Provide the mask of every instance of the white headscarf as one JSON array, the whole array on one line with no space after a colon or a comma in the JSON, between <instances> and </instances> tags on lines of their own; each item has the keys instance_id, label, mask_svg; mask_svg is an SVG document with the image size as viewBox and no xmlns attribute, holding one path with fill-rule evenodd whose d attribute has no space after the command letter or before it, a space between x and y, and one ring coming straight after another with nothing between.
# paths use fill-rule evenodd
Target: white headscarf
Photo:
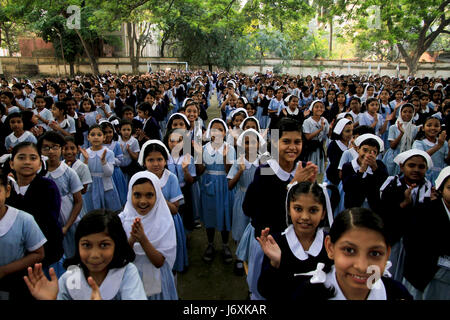
<instances>
[{"instance_id":1,"label":"white headscarf","mask_svg":"<svg viewBox=\"0 0 450 320\"><path fill-rule=\"evenodd\" d=\"M411 149L414 139L413 133L416 126L413 123L414 116L415 114L415 110L413 105L409 103L408 103L401 106L399 111L399 115L396 121L396 125L398 129L398 124L401 124L404 131L404 133L401 139L399 149L400 153L401 153L410 149ZM413 110L413 115L410 121L406 122L402 119L401 115L402 109L406 106L411 107Z\"/></svg>"},{"instance_id":2,"label":"white headscarf","mask_svg":"<svg viewBox=\"0 0 450 320\"><path fill-rule=\"evenodd\" d=\"M225 136L225 138L228 133L228 127L227 125L222 119L218 118L214 118L209 122L205 137L207 138L205 139L210 139L211 137L211 127L214 122L221 122L223 125L225 129L225 133L224 131Z\"/></svg>"},{"instance_id":3,"label":"white headscarf","mask_svg":"<svg viewBox=\"0 0 450 320\"><path fill-rule=\"evenodd\" d=\"M441 185L448 176L450 176L450 166L448 166L441 170L441 171L439 175L435 181L435 185L437 190L439 190L441 186Z\"/></svg>"},{"instance_id":4,"label":"white headscarf","mask_svg":"<svg viewBox=\"0 0 450 320\"><path fill-rule=\"evenodd\" d=\"M333 128L333 132L339 135L341 134L344 128L347 124L352 122L352 121L346 118L341 118L337 123L334 129Z\"/></svg>"},{"instance_id":5,"label":"white headscarf","mask_svg":"<svg viewBox=\"0 0 450 320\"><path fill-rule=\"evenodd\" d=\"M241 122L240 127L243 130L246 121L247 122L248 120L252 120L256 122L257 126L257 131L260 132L261 130L260 126L259 121L256 117L252 116L250 117L248 117Z\"/></svg>"},{"instance_id":6,"label":"white headscarf","mask_svg":"<svg viewBox=\"0 0 450 320\"><path fill-rule=\"evenodd\" d=\"M232 118L236 113L241 112L245 113L245 118L249 117L248 116L247 110L243 108L238 108L234 110L230 113L230 118Z\"/></svg>"},{"instance_id":7,"label":"white headscarf","mask_svg":"<svg viewBox=\"0 0 450 320\"><path fill-rule=\"evenodd\" d=\"M311 112L312 112L314 105L319 102L323 104L323 101L320 99L316 99L318 100L313 101L310 106L309 109Z\"/></svg>"},{"instance_id":8,"label":"white headscarf","mask_svg":"<svg viewBox=\"0 0 450 320\"><path fill-rule=\"evenodd\" d=\"M189 127L190 127L190 122L186 116L185 114L179 113L175 113L173 114L169 117L168 122L170 122L170 119L174 117L175 116L181 116L182 118Z\"/></svg>"},{"instance_id":9,"label":"white headscarf","mask_svg":"<svg viewBox=\"0 0 450 320\"><path fill-rule=\"evenodd\" d=\"M376 135L368 133L369 134L364 134L358 137L355 141L355 145L359 147L362 142L368 139L374 139L378 142L380 149L380 153L384 151L384 143L382 139Z\"/></svg>"},{"instance_id":10,"label":"white headscarf","mask_svg":"<svg viewBox=\"0 0 450 320\"><path fill-rule=\"evenodd\" d=\"M170 153L165 145L159 140L147 140L149 141L145 142L141 149L139 154L138 163L142 166L144 166L145 159L144 158L145 149L150 145L153 144L157 144L163 147L167 154L167 159L169 158L170 154Z\"/></svg>"},{"instance_id":11,"label":"white headscarf","mask_svg":"<svg viewBox=\"0 0 450 320\"><path fill-rule=\"evenodd\" d=\"M426 160L428 169L432 168L433 166L433 162L431 156L426 152L422 150L418 149L411 149L397 155L394 159L394 162L399 165L399 166L403 164L410 158L414 156L421 156Z\"/></svg>"},{"instance_id":12,"label":"white headscarf","mask_svg":"<svg viewBox=\"0 0 450 320\"><path fill-rule=\"evenodd\" d=\"M174 222L164 196L163 196L158 177L149 171L141 171L132 176L128 188L127 200L124 210L119 215L128 238L130 237L131 229L135 219L140 218L146 236L155 249L163 255L171 270L176 258L176 234ZM133 248L137 256L134 263L142 273L142 279L144 284L144 288L148 296L161 292L161 273L160 269L155 267L146 256L145 252L139 243L135 243ZM138 213L132 205L132 188L136 181L142 178L149 180L152 184L156 193L156 201L152 209L147 214L143 216Z\"/></svg>"}]
</instances>

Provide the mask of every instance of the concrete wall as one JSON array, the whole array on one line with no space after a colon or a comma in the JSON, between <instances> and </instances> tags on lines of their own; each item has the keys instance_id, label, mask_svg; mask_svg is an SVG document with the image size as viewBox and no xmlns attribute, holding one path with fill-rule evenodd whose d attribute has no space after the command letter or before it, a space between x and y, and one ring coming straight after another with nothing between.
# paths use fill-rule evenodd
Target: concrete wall
<instances>
[{"instance_id":1,"label":"concrete wall","mask_svg":"<svg viewBox=\"0 0 450 320\"><path fill-rule=\"evenodd\" d=\"M368 74L370 69L372 74L380 73L382 75L397 76L397 63L361 61L329 60L292 60L289 68L284 68L282 72L294 75L300 74L305 75L316 75L320 72L326 73L345 74ZM57 68L56 59L52 57L43 58L35 57L0 57L0 68L6 76L27 76L39 74L54 76L64 76L64 65L60 63L59 68ZM151 66L153 71L169 68L176 69L185 69L185 64L181 62L176 58L145 57L147 58L141 58L139 71L143 73L147 72L147 61ZM108 70L113 73L122 74L129 74L133 71L127 57L121 58L102 58L98 59L99 65L99 70L102 74ZM435 63L425 62L420 62L417 76L442 77L450 77L450 62L439 62ZM274 66L281 63L281 60L273 59L265 59L262 67L256 63L249 63L239 68L239 71L249 74L260 71L273 70ZM82 73L91 73L90 65L86 58L79 63L75 64L75 71L77 74ZM399 65L399 75L408 76L408 71L405 62ZM208 66L188 66L190 70L199 68L207 70ZM69 66L67 63L66 68L69 73ZM380 68L378 73L378 65Z\"/></svg>"}]
</instances>

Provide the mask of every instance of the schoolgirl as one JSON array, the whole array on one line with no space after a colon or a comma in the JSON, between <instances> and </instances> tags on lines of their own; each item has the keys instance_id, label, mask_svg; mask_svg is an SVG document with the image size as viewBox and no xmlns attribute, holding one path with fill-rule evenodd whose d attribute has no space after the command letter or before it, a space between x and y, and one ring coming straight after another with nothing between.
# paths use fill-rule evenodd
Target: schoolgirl
<instances>
[{"instance_id":1,"label":"schoolgirl","mask_svg":"<svg viewBox=\"0 0 450 320\"><path fill-rule=\"evenodd\" d=\"M333 220L331 205L325 185L305 181L300 183L294 183L289 189L286 200L286 218L288 227L282 234L273 236L269 235L269 227L262 231L261 236L257 238L265 254L262 266L261 275L258 282L258 291L268 300L289 300L299 284L295 274L313 271L318 263L330 263L323 243L326 233L324 229L326 219L331 225Z\"/></svg>"},{"instance_id":2,"label":"schoolgirl","mask_svg":"<svg viewBox=\"0 0 450 320\"><path fill-rule=\"evenodd\" d=\"M81 101L80 110L79 108L80 114L79 118L81 123L81 130L83 133L84 140L83 144L83 148L89 148L88 134L89 128L94 125L98 123L102 116L95 108L93 101L89 98L83 98Z\"/></svg>"},{"instance_id":3,"label":"schoolgirl","mask_svg":"<svg viewBox=\"0 0 450 320\"><path fill-rule=\"evenodd\" d=\"M235 148L236 148L236 142L238 138L242 132L240 126L240 125L248 116L246 110L243 108L239 108L235 110L230 114L231 118L231 124L229 132L226 138L226 142Z\"/></svg>"},{"instance_id":4,"label":"schoolgirl","mask_svg":"<svg viewBox=\"0 0 450 320\"><path fill-rule=\"evenodd\" d=\"M251 129L246 129L239 137L237 141L237 161L232 166L227 176L228 182L228 189L232 190L236 188L233 205L232 214L232 236L238 246L236 253L237 258L234 269L236 274L243 274L243 261L247 259L247 252L248 244L251 239L248 235L245 240L246 243L240 249L240 242L243 236L244 232L250 221L249 217L243 213L242 206L247 188L252 181L256 170L260 164L260 155L263 154L265 141L258 131Z\"/></svg>"},{"instance_id":5,"label":"schoolgirl","mask_svg":"<svg viewBox=\"0 0 450 320\"><path fill-rule=\"evenodd\" d=\"M256 238L266 227L270 228L272 235L283 232L286 228L286 222L285 215L280 213L285 212L285 203L288 183L292 181L315 181L317 173L317 166L310 162L306 163L297 164L298 157L300 156L302 147L302 137L300 124L294 120L285 118L280 120L278 128L280 132L276 150L278 150L278 162L274 154L267 164L261 166L256 169L253 180L248 187L244 199L242 206L243 211L251 220L251 225L244 232L243 239L249 231L252 235L252 241L248 250L248 265L249 269L247 277L247 281L251 295L251 300L262 299L264 298L258 293L257 284L261 269L261 265L264 254ZM271 188L267 188L270 184Z\"/></svg>"},{"instance_id":6,"label":"schoolgirl","mask_svg":"<svg viewBox=\"0 0 450 320\"><path fill-rule=\"evenodd\" d=\"M367 101L370 99L374 99L376 98L375 93L375 88L373 85L367 84L364 90L363 96L361 98L361 102L366 104L367 106Z\"/></svg>"},{"instance_id":7,"label":"schoolgirl","mask_svg":"<svg viewBox=\"0 0 450 320\"><path fill-rule=\"evenodd\" d=\"M392 250L390 260L393 264L392 271L394 279L401 281L403 276L404 259L403 238L410 222L410 212L420 203L426 204L430 202L432 184L424 177L428 167L432 167L433 163L430 156L424 151L416 149L411 149L398 155L393 159L400 167L402 175L389 176L380 188L381 209L379 214L383 219L386 229L392 240Z\"/></svg>"},{"instance_id":8,"label":"schoolgirl","mask_svg":"<svg viewBox=\"0 0 450 320\"><path fill-rule=\"evenodd\" d=\"M407 230L404 238L405 254L405 262L403 283L416 300L450 300L450 280L449 261L450 251L448 237L448 233L450 229L449 211L450 205L450 167L445 167L440 173L435 182L436 189L438 192L438 197L429 203L418 204L417 209L410 213L412 215L411 222ZM427 211L427 218L423 220L423 213Z\"/></svg>"},{"instance_id":9,"label":"schoolgirl","mask_svg":"<svg viewBox=\"0 0 450 320\"><path fill-rule=\"evenodd\" d=\"M114 171L115 157L113 152L103 145L104 139L104 134L99 125L94 125L89 128L88 135L88 140L92 146L87 149L80 148L81 153L80 160L87 164L91 173L93 180L92 184L84 196L84 200L86 204L86 209L88 212L95 209L108 209L112 211L117 211L122 208L118 192L112 178Z\"/></svg>"},{"instance_id":10,"label":"schoolgirl","mask_svg":"<svg viewBox=\"0 0 450 320\"><path fill-rule=\"evenodd\" d=\"M435 181L440 172L446 165L446 163L450 163L450 159L449 146L446 140L446 131L441 131L441 125L439 119L434 117L430 117L426 119L422 128L424 135L422 138L418 135L413 143L412 148L426 151L431 157L433 161L433 166L429 168L426 176L429 181Z\"/></svg>"},{"instance_id":11,"label":"schoolgirl","mask_svg":"<svg viewBox=\"0 0 450 320\"><path fill-rule=\"evenodd\" d=\"M202 258L208 262L212 261L215 252L214 245L215 228L222 233L223 257L226 263L232 262L232 255L228 243L229 232L231 229L232 207L232 194L228 189L226 176L230 169L235 159L235 151L233 147L224 141L228 131L226 123L222 119L216 118L209 123L206 133L206 138L211 140L203 148L202 157L203 163L197 166L197 174L202 176L200 181L201 199L201 207L200 216L205 225L207 234L208 246Z\"/></svg>"},{"instance_id":12,"label":"schoolgirl","mask_svg":"<svg viewBox=\"0 0 450 320\"><path fill-rule=\"evenodd\" d=\"M11 192L11 186L8 181L8 177L2 172L0 175L0 271L0 300L27 300L28 291L25 286L22 278L25 274L26 268L36 263L41 262L44 257L44 245L47 241L32 215L26 212L7 205L5 203Z\"/></svg>"},{"instance_id":13,"label":"schoolgirl","mask_svg":"<svg viewBox=\"0 0 450 320\"><path fill-rule=\"evenodd\" d=\"M81 190L82 198L84 195L87 191L90 184L92 184L92 179L91 174L87 165L78 158L79 149L81 146L77 142L71 135L64 137L66 143L62 149L62 154L64 159L64 163L71 168L76 172L84 188ZM80 212L79 217L80 219L87 213L85 201L83 201L83 206Z\"/></svg>"},{"instance_id":14,"label":"schoolgirl","mask_svg":"<svg viewBox=\"0 0 450 320\"><path fill-rule=\"evenodd\" d=\"M178 300L172 269L176 258L176 233L174 223L166 200L163 195L158 177L147 170L135 174L130 180L126 206L119 215L128 238L129 245L133 248L136 255L135 263L139 271L147 298L151 300Z\"/></svg>"},{"instance_id":15,"label":"schoolgirl","mask_svg":"<svg viewBox=\"0 0 450 320\"><path fill-rule=\"evenodd\" d=\"M363 134L354 141L357 147L358 157L349 162L345 163L342 168L342 181L345 194L344 204L346 209L354 207L361 207L370 208L375 211L378 211L379 199L379 189L388 176L386 169L382 161L376 159L379 153L383 151L384 145L382 140L377 135L369 134Z\"/></svg>"},{"instance_id":16,"label":"schoolgirl","mask_svg":"<svg viewBox=\"0 0 450 320\"><path fill-rule=\"evenodd\" d=\"M393 112L388 115L384 118L378 111L380 106L378 100L375 98L369 98L366 102L366 107L367 111L360 115L359 124L362 125L367 125L373 127L376 135L381 136L385 132L390 121L394 118L395 114Z\"/></svg>"},{"instance_id":17,"label":"schoolgirl","mask_svg":"<svg viewBox=\"0 0 450 320\"><path fill-rule=\"evenodd\" d=\"M5 140L5 147L9 154L11 150L21 142L26 142L37 143L37 139L30 131L24 130L24 124L21 113L11 113L6 119L5 121L11 130L13 132L7 136Z\"/></svg>"},{"instance_id":18,"label":"schoolgirl","mask_svg":"<svg viewBox=\"0 0 450 320\"><path fill-rule=\"evenodd\" d=\"M261 109L261 116L259 120L261 125L261 127L265 129L269 127L269 120L268 107L271 101L274 97L274 88L272 87L267 87L266 91L267 93L266 95L260 94L258 97L258 104Z\"/></svg>"},{"instance_id":19,"label":"schoolgirl","mask_svg":"<svg viewBox=\"0 0 450 320\"><path fill-rule=\"evenodd\" d=\"M383 157L383 162L386 166L389 175L391 176L399 174L400 169L393 160L398 154L411 149L415 138L418 132L419 127L413 124L414 110L414 106L408 103L400 106L400 112L395 124L389 127L389 131L388 140L391 148L387 150Z\"/></svg>"},{"instance_id":20,"label":"schoolgirl","mask_svg":"<svg viewBox=\"0 0 450 320\"><path fill-rule=\"evenodd\" d=\"M66 103L62 101L58 101L52 105L52 109L51 110L54 120L49 122L49 127L53 130L60 133L64 136L72 135L74 136L76 132L75 120L71 117L67 115L67 107Z\"/></svg>"},{"instance_id":21,"label":"schoolgirl","mask_svg":"<svg viewBox=\"0 0 450 320\"><path fill-rule=\"evenodd\" d=\"M44 96L39 95L34 98L34 102L36 107L33 111L39 119L38 126L42 126L42 128L46 131L50 130L48 124L53 120L54 120L52 112L49 109L45 108L46 104Z\"/></svg>"},{"instance_id":22,"label":"schoolgirl","mask_svg":"<svg viewBox=\"0 0 450 320\"><path fill-rule=\"evenodd\" d=\"M329 131L329 125L327 120L322 116L325 110L323 102L319 100L315 100L308 109L311 111L311 116L305 120L302 126L302 130L306 138L305 149L303 152L305 161L310 161L317 165L320 173L324 172L324 167L325 159L323 145L327 138Z\"/></svg>"},{"instance_id":23,"label":"schoolgirl","mask_svg":"<svg viewBox=\"0 0 450 320\"><path fill-rule=\"evenodd\" d=\"M166 201L173 218L176 232L177 242L176 258L173 267L173 272L182 272L188 264L188 259L186 243L186 237L183 224L182 219L178 211L180 204L183 200L183 194L180 188L177 176L171 172L166 168L170 154L165 145L160 140L149 140L143 145L142 150L139 155L139 164L158 177L163 195Z\"/></svg>"},{"instance_id":24,"label":"schoolgirl","mask_svg":"<svg viewBox=\"0 0 450 320\"><path fill-rule=\"evenodd\" d=\"M353 124L351 120L345 118L341 118L336 124L333 130L332 140L329 145L327 150L328 160L328 165L326 171L326 176L325 181L330 182L336 186L338 186L341 180L339 174L339 170L338 168L343 152L347 150L350 146L350 142L352 138L353 134Z\"/></svg>"},{"instance_id":25,"label":"schoolgirl","mask_svg":"<svg viewBox=\"0 0 450 320\"><path fill-rule=\"evenodd\" d=\"M113 126L110 122L106 121L101 121L100 126L103 132L104 136L104 146L105 146L114 153L115 160L114 163L114 171L112 177L114 184L117 189L122 207L125 205L127 196L126 197L127 189L127 180L124 175L120 167L122 165L123 157L123 152L120 144L117 140L118 136Z\"/></svg>"},{"instance_id":26,"label":"schoolgirl","mask_svg":"<svg viewBox=\"0 0 450 320\"><path fill-rule=\"evenodd\" d=\"M94 210L82 218L76 230L75 236L76 246L76 252L74 257L65 261L66 272L58 280L53 269L50 269L50 280L44 275L41 264L35 264L34 268L28 267L28 275L24 279L32 295L39 300L146 300L146 296L138 270L132 262L135 258L135 254L129 245L119 217L111 212L104 210ZM73 279L79 280L78 285L73 285Z\"/></svg>"},{"instance_id":27,"label":"schoolgirl","mask_svg":"<svg viewBox=\"0 0 450 320\"><path fill-rule=\"evenodd\" d=\"M24 96L23 88L22 84L18 83L12 86L12 92L14 96L16 102L17 108L18 106L21 111L27 110L31 110L33 107L33 103L31 99Z\"/></svg>"},{"instance_id":28,"label":"schoolgirl","mask_svg":"<svg viewBox=\"0 0 450 320\"><path fill-rule=\"evenodd\" d=\"M5 202L10 206L22 210L32 215L47 240L44 245L45 255L43 262L45 272L48 272L49 265L54 267L59 277L64 271L58 262L62 257L64 252L63 247L63 238L62 227L59 223L59 219L61 207L61 195L55 182L38 174L41 169L42 164L40 151L33 142L22 142L13 148L11 156L10 166L13 171L14 179L11 181L12 185L10 197Z\"/></svg>"},{"instance_id":29,"label":"schoolgirl","mask_svg":"<svg viewBox=\"0 0 450 320\"><path fill-rule=\"evenodd\" d=\"M283 98L283 89L279 88L280 89L277 89L275 93L275 97L270 101L268 108L268 114L270 118L269 127L271 129L275 128L277 124L281 110L285 109L285 104Z\"/></svg>"},{"instance_id":30,"label":"schoolgirl","mask_svg":"<svg viewBox=\"0 0 450 320\"><path fill-rule=\"evenodd\" d=\"M108 104L104 103L104 94L100 92L96 92L93 96L95 110L101 115L101 119L107 120L112 114L112 112L111 108Z\"/></svg>"},{"instance_id":31,"label":"schoolgirl","mask_svg":"<svg viewBox=\"0 0 450 320\"><path fill-rule=\"evenodd\" d=\"M44 175L55 182L59 190L61 198L61 209L59 217L59 222L62 227L62 231L64 236L63 244L65 256L69 258L73 257L75 253L75 243L74 238L76 226L80 220L79 215L82 208L82 197L81 190L83 190L83 186L76 172L65 163L61 161L62 148L66 143L63 136L55 132L49 131L44 134L39 140L37 146L43 155L48 157L47 164L47 173Z\"/></svg>"},{"instance_id":32,"label":"schoolgirl","mask_svg":"<svg viewBox=\"0 0 450 320\"><path fill-rule=\"evenodd\" d=\"M164 139L164 142L166 146L170 151L169 157L167 163L167 169L177 176L180 187L183 194L184 203L180 205L179 210L185 229L189 232L194 229L194 223L192 191L191 187L195 180L196 174L196 169L193 158L190 154L191 146L188 140L188 144L184 145L185 140L190 138L189 137L176 129L170 129L167 133ZM189 153L185 153L184 147L188 147Z\"/></svg>"},{"instance_id":33,"label":"schoolgirl","mask_svg":"<svg viewBox=\"0 0 450 320\"><path fill-rule=\"evenodd\" d=\"M127 183L128 183L132 175L139 171L139 167L137 162L140 150L139 143L137 139L133 136L134 130L132 121L127 120L121 120L119 126L119 137L118 142L122 150L123 154L123 158L120 164L120 168L125 176Z\"/></svg>"},{"instance_id":34,"label":"schoolgirl","mask_svg":"<svg viewBox=\"0 0 450 320\"><path fill-rule=\"evenodd\" d=\"M288 105L282 109L280 115L280 119L285 117L293 119L297 121L298 121L302 126L304 121L305 117L303 112L299 109L299 101L298 97L294 95L291 95L287 97L286 96L285 101Z\"/></svg>"},{"instance_id":35,"label":"schoolgirl","mask_svg":"<svg viewBox=\"0 0 450 320\"><path fill-rule=\"evenodd\" d=\"M140 146L142 146L147 140L152 139L161 139L161 135L160 128L156 120L152 115L152 109L151 105L147 102L141 102L137 107L138 117L143 121L142 135L138 139Z\"/></svg>"},{"instance_id":36,"label":"schoolgirl","mask_svg":"<svg viewBox=\"0 0 450 320\"><path fill-rule=\"evenodd\" d=\"M16 105L16 100L15 102L14 96L12 92L4 91L0 93L1 101L4 105L6 109L6 115L17 112L17 113L21 111Z\"/></svg>"},{"instance_id":37,"label":"schoolgirl","mask_svg":"<svg viewBox=\"0 0 450 320\"><path fill-rule=\"evenodd\" d=\"M332 225L329 233L325 238L325 248L329 257L335 264L319 263L315 271L296 275L305 279L293 295L293 299L297 301L338 300L412 300L411 296L402 284L388 277L388 259L391 249L389 236L385 232L382 219L370 210L365 208L352 208L344 211L337 216Z\"/></svg>"}]
</instances>

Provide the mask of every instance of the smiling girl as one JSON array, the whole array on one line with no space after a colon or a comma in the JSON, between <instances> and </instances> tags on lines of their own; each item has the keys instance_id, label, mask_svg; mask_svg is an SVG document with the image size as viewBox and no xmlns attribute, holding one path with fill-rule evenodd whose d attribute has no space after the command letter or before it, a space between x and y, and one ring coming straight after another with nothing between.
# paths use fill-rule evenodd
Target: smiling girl
<instances>
[{"instance_id":1,"label":"smiling girl","mask_svg":"<svg viewBox=\"0 0 450 320\"><path fill-rule=\"evenodd\" d=\"M75 239L77 244L75 256L64 263L68 269L58 281L52 267L50 271L50 282L42 271L42 264L36 264L34 268L28 267L28 275L24 279L32 295L39 300L146 300L144 289L136 266L131 262L135 259L135 255L129 244L120 220L117 215L105 210L96 210L89 213L80 221L75 234ZM78 286L74 285L74 279L78 279Z\"/></svg>"},{"instance_id":2,"label":"smiling girl","mask_svg":"<svg viewBox=\"0 0 450 320\"><path fill-rule=\"evenodd\" d=\"M338 215L334 221L329 233L325 239L325 247L329 258L333 261L335 265L319 264L316 270L307 274L301 274L297 276L308 276L303 284L299 286L296 292L293 296L295 300L408 300L412 300L411 296L402 284L384 276L391 248L389 238L386 234L381 218L370 210L362 208L352 208L344 211Z\"/></svg>"}]
</instances>

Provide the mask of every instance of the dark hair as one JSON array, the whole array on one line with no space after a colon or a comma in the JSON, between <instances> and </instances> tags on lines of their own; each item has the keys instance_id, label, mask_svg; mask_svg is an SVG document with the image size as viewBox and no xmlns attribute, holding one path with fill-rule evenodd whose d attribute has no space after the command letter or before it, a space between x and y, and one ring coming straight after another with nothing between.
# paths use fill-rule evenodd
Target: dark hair
<instances>
[{"instance_id":1,"label":"dark hair","mask_svg":"<svg viewBox=\"0 0 450 320\"><path fill-rule=\"evenodd\" d=\"M238 111L240 112L235 112L232 117L231 120L231 122L233 122L237 116L243 116L245 120L246 116L247 118L246 113L242 112L244 111Z\"/></svg>"},{"instance_id":2,"label":"dark hair","mask_svg":"<svg viewBox=\"0 0 450 320\"><path fill-rule=\"evenodd\" d=\"M36 95L34 99L34 101L35 103L37 99L43 99L45 102L45 97L41 95Z\"/></svg>"},{"instance_id":3,"label":"dark hair","mask_svg":"<svg viewBox=\"0 0 450 320\"><path fill-rule=\"evenodd\" d=\"M57 132L53 131L47 131L40 137L37 143L37 147L40 151L42 149L42 145L44 140L46 140L59 145L62 147L66 144L66 141L62 135Z\"/></svg>"},{"instance_id":4,"label":"dark hair","mask_svg":"<svg viewBox=\"0 0 450 320\"><path fill-rule=\"evenodd\" d=\"M12 104L12 105L16 105L15 102L14 94L12 92L8 91L4 91L0 93L0 95L4 95L10 99Z\"/></svg>"},{"instance_id":5,"label":"dark hair","mask_svg":"<svg viewBox=\"0 0 450 320\"><path fill-rule=\"evenodd\" d=\"M67 135L69 136L65 136L64 139L66 143L66 144L70 142L74 144L78 147L79 145L80 147L80 144L78 140L73 136L71 135Z\"/></svg>"},{"instance_id":6,"label":"dark hair","mask_svg":"<svg viewBox=\"0 0 450 320\"><path fill-rule=\"evenodd\" d=\"M289 191L287 195L287 204L286 221L288 225L292 223L290 215L290 203L296 200L300 195L305 194L312 194L315 200L321 204L325 213L327 208L326 204L326 200L325 195L322 188L315 182L313 183L309 181L303 181L293 186ZM324 225L324 219L319 226ZM326 219L326 214L325 217Z\"/></svg>"},{"instance_id":7,"label":"dark hair","mask_svg":"<svg viewBox=\"0 0 450 320\"><path fill-rule=\"evenodd\" d=\"M3 171L4 170L0 170L0 186L2 186L6 188L8 186L9 182L8 177Z\"/></svg>"},{"instance_id":8,"label":"dark hair","mask_svg":"<svg viewBox=\"0 0 450 320\"><path fill-rule=\"evenodd\" d=\"M257 120L251 117L247 117L249 118L245 118L242 123L242 127L244 128L246 123L249 121L251 121L255 122L255 123L257 127L257 130L259 133L260 129L260 125L259 125Z\"/></svg>"},{"instance_id":9,"label":"dark hair","mask_svg":"<svg viewBox=\"0 0 450 320\"><path fill-rule=\"evenodd\" d=\"M14 112L10 114L9 114L5 120L5 122L7 125L9 130L12 130L10 126L10 120L13 118L18 118L22 119L23 122L22 113L20 112Z\"/></svg>"},{"instance_id":10,"label":"dark hair","mask_svg":"<svg viewBox=\"0 0 450 320\"><path fill-rule=\"evenodd\" d=\"M11 160L14 160L14 158L20 150L27 147L31 147L35 149L39 156L41 156L41 152L40 151L37 147L37 145L32 142L29 142L25 141L18 144L14 147L13 148L11 154Z\"/></svg>"},{"instance_id":11,"label":"dark hair","mask_svg":"<svg viewBox=\"0 0 450 320\"><path fill-rule=\"evenodd\" d=\"M214 123L218 123L222 125L224 127L224 131L227 131L227 129L223 122L217 119L213 119L210 123L210 128L212 128L212 126Z\"/></svg>"},{"instance_id":12,"label":"dark hair","mask_svg":"<svg viewBox=\"0 0 450 320\"><path fill-rule=\"evenodd\" d=\"M131 111L133 114L134 116L135 112L134 109L132 109L134 108L128 105L125 105L122 109L122 115L127 111Z\"/></svg>"},{"instance_id":13,"label":"dark hair","mask_svg":"<svg viewBox=\"0 0 450 320\"><path fill-rule=\"evenodd\" d=\"M146 146L145 150L144 151L143 159L144 163L144 168L145 166L145 160L150 153L153 152L160 152L165 160L166 161L166 165L167 167L168 156L166 150L159 144L153 143L151 144Z\"/></svg>"},{"instance_id":14,"label":"dark hair","mask_svg":"<svg viewBox=\"0 0 450 320\"><path fill-rule=\"evenodd\" d=\"M149 183L153 185L152 181L150 179L146 178L140 178L136 180L132 186L132 188L135 186L140 185L145 183Z\"/></svg>"},{"instance_id":15,"label":"dark hair","mask_svg":"<svg viewBox=\"0 0 450 320\"><path fill-rule=\"evenodd\" d=\"M145 115L145 112L148 112L149 117L151 115L152 107L149 102L143 102L141 103L137 106L137 110L141 110Z\"/></svg>"},{"instance_id":16,"label":"dark hair","mask_svg":"<svg viewBox=\"0 0 450 320\"><path fill-rule=\"evenodd\" d=\"M106 121L105 121L100 124L100 127L103 133L105 133L106 128L110 128L113 132L113 140L116 141L118 140L118 136L114 127L110 122Z\"/></svg>"},{"instance_id":17,"label":"dark hair","mask_svg":"<svg viewBox=\"0 0 450 320\"><path fill-rule=\"evenodd\" d=\"M360 135L369 133L371 134L375 134L375 129L367 125L360 125L353 129L353 135Z\"/></svg>"},{"instance_id":18,"label":"dark hair","mask_svg":"<svg viewBox=\"0 0 450 320\"><path fill-rule=\"evenodd\" d=\"M383 237L385 241L387 246L391 246L392 242L390 237L384 226L383 221L380 216L373 212L371 209L355 207L347 209L340 213L336 216L332 225L329 233L330 239L333 244L337 242L342 235L346 232L354 228L365 228L380 233Z\"/></svg>"},{"instance_id":19,"label":"dark hair","mask_svg":"<svg viewBox=\"0 0 450 320\"><path fill-rule=\"evenodd\" d=\"M98 129L103 133L103 131L100 125L99 124L95 124L91 126L90 126L88 130L88 135L92 130L97 128Z\"/></svg>"},{"instance_id":20,"label":"dark hair","mask_svg":"<svg viewBox=\"0 0 450 320\"><path fill-rule=\"evenodd\" d=\"M282 119L278 121L277 127L279 130L279 138L281 138L285 132L292 132L294 131L299 133L302 134L302 130L300 122L294 119L288 118L282 118Z\"/></svg>"},{"instance_id":21,"label":"dark hair","mask_svg":"<svg viewBox=\"0 0 450 320\"><path fill-rule=\"evenodd\" d=\"M62 111L64 116L67 114L67 105L66 103L62 101L59 101L55 103L55 107L61 111Z\"/></svg>"},{"instance_id":22,"label":"dark hair","mask_svg":"<svg viewBox=\"0 0 450 320\"><path fill-rule=\"evenodd\" d=\"M127 119L122 119L124 120L120 120L118 128L119 128L120 131L122 127L122 126L126 125L130 125L132 130L132 133L134 133L134 127L132 121L131 121Z\"/></svg>"},{"instance_id":23,"label":"dark hair","mask_svg":"<svg viewBox=\"0 0 450 320\"><path fill-rule=\"evenodd\" d=\"M189 121L186 122L186 119L182 116L178 114L174 114L169 120L167 124L167 128L172 129L172 125L174 121L174 120L181 119L185 122L186 126L187 129L190 130L190 126L191 128Z\"/></svg>"},{"instance_id":24,"label":"dark hair","mask_svg":"<svg viewBox=\"0 0 450 320\"><path fill-rule=\"evenodd\" d=\"M32 111L28 109L21 112L23 124L23 129L26 131L28 131L35 126L34 125L32 122L32 119L34 115L33 111Z\"/></svg>"},{"instance_id":25,"label":"dark hair","mask_svg":"<svg viewBox=\"0 0 450 320\"><path fill-rule=\"evenodd\" d=\"M79 111L83 113L87 111L84 110L83 103L87 101L90 104L91 108L90 112L95 111L95 106L93 102L90 98L84 97L86 98L82 98L81 103L80 101Z\"/></svg>"},{"instance_id":26,"label":"dark hair","mask_svg":"<svg viewBox=\"0 0 450 320\"><path fill-rule=\"evenodd\" d=\"M88 270L81 260L79 250L79 243L81 238L92 234L105 232L111 237L114 242L115 246L113 259L107 267L109 269L125 267L130 262L134 261L135 257L135 253L131 246L129 245L128 240L120 219L116 214L111 211L103 209L89 211L80 221L75 232L75 256L71 257L64 262L64 267L66 268L71 265L80 265L83 269L86 275L89 275Z\"/></svg>"},{"instance_id":27,"label":"dark hair","mask_svg":"<svg viewBox=\"0 0 450 320\"><path fill-rule=\"evenodd\" d=\"M359 144L359 148L360 148L365 145L378 148L377 149L378 153L380 152L380 146L378 142L375 138L370 138L361 142L360 146Z\"/></svg>"}]
</instances>

